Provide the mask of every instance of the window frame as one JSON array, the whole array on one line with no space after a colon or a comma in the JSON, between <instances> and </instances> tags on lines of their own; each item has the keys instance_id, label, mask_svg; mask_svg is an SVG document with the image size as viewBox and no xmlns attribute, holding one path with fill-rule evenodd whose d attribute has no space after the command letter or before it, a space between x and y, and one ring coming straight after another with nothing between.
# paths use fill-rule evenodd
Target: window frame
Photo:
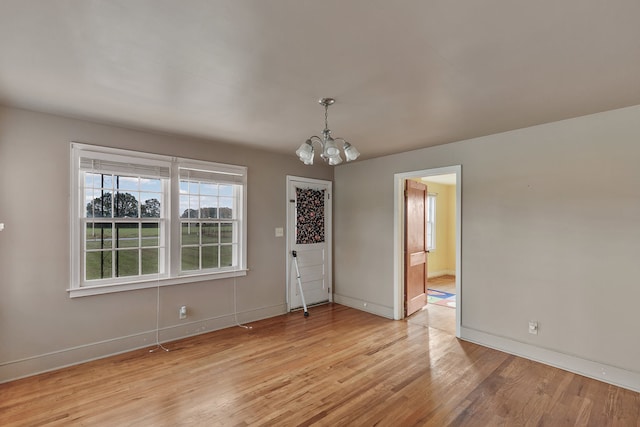
<instances>
[{"instance_id":1,"label":"window frame","mask_svg":"<svg viewBox=\"0 0 640 427\"><path fill-rule=\"evenodd\" d=\"M247 225L245 220L247 212L247 167L161 155L137 151L98 146L71 142L71 169L70 252L71 284L68 290L70 298L162 286L173 285L241 276L247 275ZM158 272L154 274L120 277L94 280L90 282L84 279L85 257L85 249L84 244L86 224L95 221L86 217L84 174L86 170L81 170L81 158L124 162L124 158L134 166L168 167L169 175L161 179L162 192L164 200L161 204L161 218L142 218L118 220L107 218L100 222L131 222L142 223L151 221L160 223L159 230L159 251L164 253L159 257ZM188 168L206 172L223 179L228 176L233 183L238 196L235 200L237 216L237 248L233 259L238 262L229 267L203 270L181 271L181 263L180 172L181 168Z\"/></svg>"},{"instance_id":2,"label":"window frame","mask_svg":"<svg viewBox=\"0 0 640 427\"><path fill-rule=\"evenodd\" d=\"M427 222L426 226L428 231L430 224L431 226L431 233L427 232L427 250L432 251L436 249L436 220L437 198L437 193L427 193ZM430 235L431 239L429 239L429 233Z\"/></svg>"}]
</instances>

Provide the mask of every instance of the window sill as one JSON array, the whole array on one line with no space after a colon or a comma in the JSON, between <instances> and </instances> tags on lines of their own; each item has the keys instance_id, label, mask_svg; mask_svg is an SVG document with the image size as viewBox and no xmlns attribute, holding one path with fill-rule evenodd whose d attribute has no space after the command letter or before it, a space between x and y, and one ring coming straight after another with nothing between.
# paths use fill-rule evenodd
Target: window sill
<instances>
[{"instance_id":1,"label":"window sill","mask_svg":"<svg viewBox=\"0 0 640 427\"><path fill-rule=\"evenodd\" d=\"M209 273L197 275L192 275L170 278L166 278L115 284L80 287L68 289L69 297L73 298L96 295L159 287L213 280L235 277L246 276L248 270L244 269L240 270L227 271L216 273Z\"/></svg>"}]
</instances>

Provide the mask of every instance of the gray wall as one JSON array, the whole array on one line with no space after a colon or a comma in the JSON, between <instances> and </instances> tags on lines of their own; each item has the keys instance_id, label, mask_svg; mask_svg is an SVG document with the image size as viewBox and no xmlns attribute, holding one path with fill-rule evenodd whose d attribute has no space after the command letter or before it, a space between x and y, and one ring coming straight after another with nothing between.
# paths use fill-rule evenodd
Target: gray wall
<instances>
[{"instance_id":1,"label":"gray wall","mask_svg":"<svg viewBox=\"0 0 640 427\"><path fill-rule=\"evenodd\" d=\"M634 389L640 390L640 336L638 332L640 293L640 106L636 106L436 147L339 166L334 176L335 300L365 310L386 313L392 312L394 291L394 174L462 164L462 278L461 305L462 337ZM540 335L527 334L529 319L539 320Z\"/></svg>"},{"instance_id":2,"label":"gray wall","mask_svg":"<svg viewBox=\"0 0 640 427\"><path fill-rule=\"evenodd\" d=\"M0 234L0 382L73 363L155 343L156 311L156 289L149 289L70 299L66 290L70 287L69 256L70 141L248 166L248 276L236 279L238 316L241 322L283 313L286 309L285 238L274 238L274 228L286 226L286 174L332 180L333 169L321 166L304 166L293 153L297 145L293 142L291 155L281 155L186 137L137 131L10 108L0 107L0 219L7 227ZM160 341L168 340L233 325L233 279L228 279L164 287L160 289ZM187 320L178 320L178 308L186 304L191 312Z\"/></svg>"}]
</instances>

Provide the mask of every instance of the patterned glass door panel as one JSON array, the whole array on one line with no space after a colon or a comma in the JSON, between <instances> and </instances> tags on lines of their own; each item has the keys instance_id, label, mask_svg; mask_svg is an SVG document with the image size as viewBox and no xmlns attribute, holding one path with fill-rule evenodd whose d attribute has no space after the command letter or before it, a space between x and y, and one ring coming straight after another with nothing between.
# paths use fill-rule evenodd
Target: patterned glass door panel
<instances>
[{"instance_id":1,"label":"patterned glass door panel","mask_svg":"<svg viewBox=\"0 0 640 427\"><path fill-rule=\"evenodd\" d=\"M325 207L324 202L325 194L325 190L317 190L309 188L305 189L301 188L296 188L296 244L313 244L325 242Z\"/></svg>"}]
</instances>

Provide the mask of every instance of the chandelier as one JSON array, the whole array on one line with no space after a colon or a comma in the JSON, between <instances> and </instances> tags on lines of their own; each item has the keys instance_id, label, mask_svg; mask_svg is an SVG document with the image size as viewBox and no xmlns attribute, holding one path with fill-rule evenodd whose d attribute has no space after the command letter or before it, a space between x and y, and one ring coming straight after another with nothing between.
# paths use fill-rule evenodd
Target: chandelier
<instances>
[{"instance_id":1,"label":"chandelier","mask_svg":"<svg viewBox=\"0 0 640 427\"><path fill-rule=\"evenodd\" d=\"M313 136L306 140L296 151L297 156L306 165L312 165L314 158L314 151L313 142L318 142L321 146L322 150L320 157L330 165L337 165L343 162L337 142L341 140L344 154L347 161L352 161L358 158L360 154L356 148L342 138L333 138L328 127L328 107L336 101L332 98L323 98L318 101L325 109L325 127L322 133L323 137Z\"/></svg>"}]
</instances>

